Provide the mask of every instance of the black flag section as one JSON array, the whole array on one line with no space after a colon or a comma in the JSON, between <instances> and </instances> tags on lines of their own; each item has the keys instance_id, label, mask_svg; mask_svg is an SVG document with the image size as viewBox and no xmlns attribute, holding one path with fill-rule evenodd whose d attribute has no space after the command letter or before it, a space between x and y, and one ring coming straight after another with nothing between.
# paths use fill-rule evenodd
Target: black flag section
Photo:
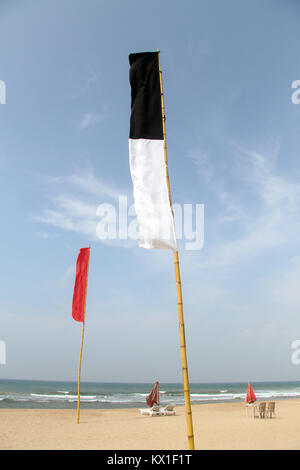
<instances>
[{"instance_id":1,"label":"black flag section","mask_svg":"<svg viewBox=\"0 0 300 470\"><path fill-rule=\"evenodd\" d=\"M159 71L158 56L158 52L142 52L129 55L130 71L131 101L130 139L140 139L163 140L162 112L161 105L161 95Z\"/></svg>"}]
</instances>

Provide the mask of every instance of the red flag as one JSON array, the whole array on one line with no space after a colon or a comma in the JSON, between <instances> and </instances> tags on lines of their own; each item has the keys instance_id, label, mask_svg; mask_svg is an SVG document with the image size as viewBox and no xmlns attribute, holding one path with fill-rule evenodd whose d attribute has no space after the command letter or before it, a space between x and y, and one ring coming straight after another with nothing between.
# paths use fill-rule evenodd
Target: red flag
<instances>
[{"instance_id":1,"label":"red flag","mask_svg":"<svg viewBox=\"0 0 300 470\"><path fill-rule=\"evenodd\" d=\"M89 262L90 248L81 248L77 260L76 271L75 284L73 298L72 311L72 315L73 319L80 322L84 322L85 305L87 286L88 266Z\"/></svg>"},{"instance_id":2,"label":"red flag","mask_svg":"<svg viewBox=\"0 0 300 470\"><path fill-rule=\"evenodd\" d=\"M256 396L249 382L248 386L246 398L246 400L248 403L252 403L256 401Z\"/></svg>"},{"instance_id":3,"label":"red flag","mask_svg":"<svg viewBox=\"0 0 300 470\"><path fill-rule=\"evenodd\" d=\"M150 393L146 398L146 401L149 407L152 407L155 402L158 406L159 404L159 383L158 381L154 384L153 388Z\"/></svg>"}]
</instances>

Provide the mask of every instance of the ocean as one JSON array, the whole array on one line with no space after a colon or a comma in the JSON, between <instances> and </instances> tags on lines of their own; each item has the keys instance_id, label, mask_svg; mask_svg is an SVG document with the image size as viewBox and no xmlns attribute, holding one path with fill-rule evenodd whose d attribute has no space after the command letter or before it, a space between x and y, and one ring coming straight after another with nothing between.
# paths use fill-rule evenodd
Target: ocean
<instances>
[{"instance_id":1,"label":"ocean","mask_svg":"<svg viewBox=\"0 0 300 470\"><path fill-rule=\"evenodd\" d=\"M0 408L21 408L74 409L77 405L77 384L73 382L6 380L0 380ZM153 383L81 383L81 409L137 408L146 407L146 397L153 387ZM191 404L196 404L225 402L240 402L245 400L248 383L192 383L190 387ZM258 400L276 400L294 398L300 398L300 382L250 382ZM183 388L182 384L168 383L159 383L161 405L172 403L176 405L184 405Z\"/></svg>"}]
</instances>

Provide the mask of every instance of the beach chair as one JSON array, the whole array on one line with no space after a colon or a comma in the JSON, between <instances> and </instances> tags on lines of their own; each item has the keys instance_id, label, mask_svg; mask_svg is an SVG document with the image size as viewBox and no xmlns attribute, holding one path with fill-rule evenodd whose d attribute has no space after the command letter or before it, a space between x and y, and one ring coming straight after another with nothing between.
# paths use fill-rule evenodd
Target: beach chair
<instances>
[{"instance_id":1,"label":"beach chair","mask_svg":"<svg viewBox=\"0 0 300 470\"><path fill-rule=\"evenodd\" d=\"M268 402L267 404L266 411L266 417L271 419L273 414L275 415L275 403L273 400L272 402Z\"/></svg>"},{"instance_id":2,"label":"beach chair","mask_svg":"<svg viewBox=\"0 0 300 470\"><path fill-rule=\"evenodd\" d=\"M146 409L140 409L140 413L143 415L149 415L150 417L155 416L162 416L164 414L161 410L159 406L155 405L150 408Z\"/></svg>"},{"instance_id":3,"label":"beach chair","mask_svg":"<svg viewBox=\"0 0 300 470\"><path fill-rule=\"evenodd\" d=\"M258 413L258 417L261 418L265 418L266 404L266 402L262 402L255 405L255 412L257 411ZM255 413L254 415L254 417L256 417Z\"/></svg>"},{"instance_id":4,"label":"beach chair","mask_svg":"<svg viewBox=\"0 0 300 470\"><path fill-rule=\"evenodd\" d=\"M169 404L163 408L161 409L162 413L166 416L172 416L176 414L176 412L174 408L175 408L175 405L173 404Z\"/></svg>"}]
</instances>

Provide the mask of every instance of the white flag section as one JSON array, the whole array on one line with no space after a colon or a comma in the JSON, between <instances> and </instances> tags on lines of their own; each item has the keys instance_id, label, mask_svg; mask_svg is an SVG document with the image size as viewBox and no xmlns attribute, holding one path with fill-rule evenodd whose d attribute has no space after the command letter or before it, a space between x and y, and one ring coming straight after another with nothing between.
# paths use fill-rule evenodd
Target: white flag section
<instances>
[{"instance_id":1,"label":"white flag section","mask_svg":"<svg viewBox=\"0 0 300 470\"><path fill-rule=\"evenodd\" d=\"M164 141L151 139L129 139L129 148L130 168L133 185L133 190L135 209L139 225L139 246L148 249L171 249L177 252L177 247L174 220L170 204L166 178L166 170L164 158Z\"/></svg>"}]
</instances>

